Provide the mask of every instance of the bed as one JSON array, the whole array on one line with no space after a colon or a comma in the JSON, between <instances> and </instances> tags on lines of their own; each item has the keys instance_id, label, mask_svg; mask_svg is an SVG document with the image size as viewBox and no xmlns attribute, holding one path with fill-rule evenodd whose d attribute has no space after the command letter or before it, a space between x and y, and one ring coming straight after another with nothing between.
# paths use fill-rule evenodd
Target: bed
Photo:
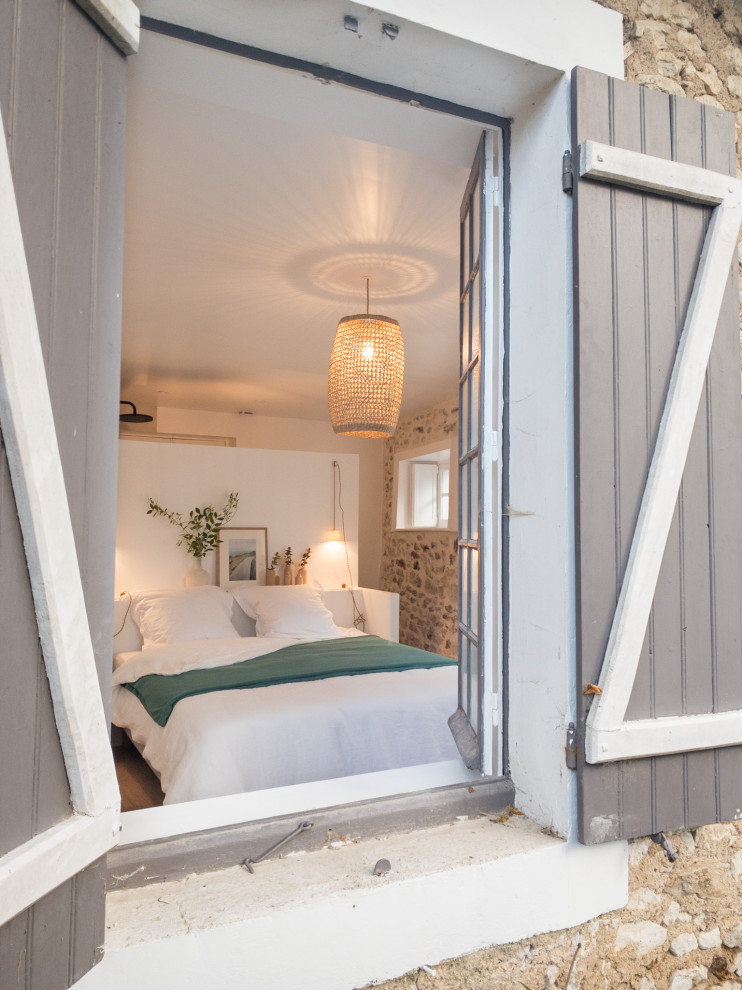
<instances>
[{"instance_id":1,"label":"bed","mask_svg":"<svg viewBox=\"0 0 742 990\"><path fill-rule=\"evenodd\" d=\"M392 643L396 633L389 595L372 591L361 597L371 634L342 625L348 592L320 592L311 588L254 588L233 594L212 587L137 593L116 642L112 719L127 733L159 778L168 804L459 758L446 722L457 703L457 663Z\"/></svg>"}]
</instances>

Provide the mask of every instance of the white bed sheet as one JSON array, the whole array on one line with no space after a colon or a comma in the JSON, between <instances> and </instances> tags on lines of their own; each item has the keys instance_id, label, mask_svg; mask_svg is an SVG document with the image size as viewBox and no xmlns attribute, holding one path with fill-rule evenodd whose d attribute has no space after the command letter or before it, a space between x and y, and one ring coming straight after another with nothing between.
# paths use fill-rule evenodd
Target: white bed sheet
<instances>
[{"instance_id":1,"label":"white bed sheet","mask_svg":"<svg viewBox=\"0 0 742 990\"><path fill-rule=\"evenodd\" d=\"M457 705L457 670L455 666L341 677L245 690L218 691L179 700L164 728L154 722L134 694L118 686L114 687L113 722L125 729L160 778L166 804L459 758L446 721ZM244 639L240 641L212 641L213 654L202 643L153 648L154 660L145 651L120 658L114 679L119 684L148 672L172 670L179 655L179 669L221 665L249 653L256 656L297 642Z\"/></svg>"}]
</instances>

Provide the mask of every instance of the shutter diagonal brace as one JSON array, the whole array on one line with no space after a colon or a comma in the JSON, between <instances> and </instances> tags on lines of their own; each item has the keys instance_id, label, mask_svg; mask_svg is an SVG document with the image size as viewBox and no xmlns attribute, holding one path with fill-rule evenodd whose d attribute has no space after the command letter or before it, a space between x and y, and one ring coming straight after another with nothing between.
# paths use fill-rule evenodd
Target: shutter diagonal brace
<instances>
[{"instance_id":1,"label":"shutter diagonal brace","mask_svg":"<svg viewBox=\"0 0 742 990\"><path fill-rule=\"evenodd\" d=\"M580 176L714 207L705 240L669 384L668 391L599 680L602 693L594 698L586 724L585 754L590 763L742 744L742 711L624 721L634 681L705 380L706 371L742 217L742 181L703 169L587 141L580 147Z\"/></svg>"}]
</instances>

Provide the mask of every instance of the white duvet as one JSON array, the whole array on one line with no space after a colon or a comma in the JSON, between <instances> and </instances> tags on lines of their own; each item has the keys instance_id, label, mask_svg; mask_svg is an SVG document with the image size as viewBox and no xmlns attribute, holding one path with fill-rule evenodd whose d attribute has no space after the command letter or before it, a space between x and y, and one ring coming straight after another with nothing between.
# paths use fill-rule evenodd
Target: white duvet
<instances>
[{"instance_id":1,"label":"white duvet","mask_svg":"<svg viewBox=\"0 0 742 990\"><path fill-rule=\"evenodd\" d=\"M204 640L153 647L116 656L112 718L115 724L125 728L161 781L166 804L452 759L459 757L446 722L457 706L457 666L339 677L243 690L216 691L179 700L164 728L153 721L135 695L119 686L150 673L173 674L192 669L216 667L267 654L297 643L296 639L244 638ZM363 635L351 629L347 635Z\"/></svg>"}]
</instances>

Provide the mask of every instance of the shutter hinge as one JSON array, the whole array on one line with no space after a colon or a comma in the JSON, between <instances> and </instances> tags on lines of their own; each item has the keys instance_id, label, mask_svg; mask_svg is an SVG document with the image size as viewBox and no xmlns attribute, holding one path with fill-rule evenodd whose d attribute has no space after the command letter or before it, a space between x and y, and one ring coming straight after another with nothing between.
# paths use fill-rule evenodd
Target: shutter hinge
<instances>
[{"instance_id":1,"label":"shutter hinge","mask_svg":"<svg viewBox=\"0 0 742 990\"><path fill-rule=\"evenodd\" d=\"M568 769L577 770L577 737L575 723L571 721L567 728L566 736L565 757L566 765Z\"/></svg>"},{"instance_id":2,"label":"shutter hinge","mask_svg":"<svg viewBox=\"0 0 742 990\"><path fill-rule=\"evenodd\" d=\"M565 151L563 155L562 164L562 188L565 193L572 194L573 188L572 155L570 151Z\"/></svg>"}]
</instances>

